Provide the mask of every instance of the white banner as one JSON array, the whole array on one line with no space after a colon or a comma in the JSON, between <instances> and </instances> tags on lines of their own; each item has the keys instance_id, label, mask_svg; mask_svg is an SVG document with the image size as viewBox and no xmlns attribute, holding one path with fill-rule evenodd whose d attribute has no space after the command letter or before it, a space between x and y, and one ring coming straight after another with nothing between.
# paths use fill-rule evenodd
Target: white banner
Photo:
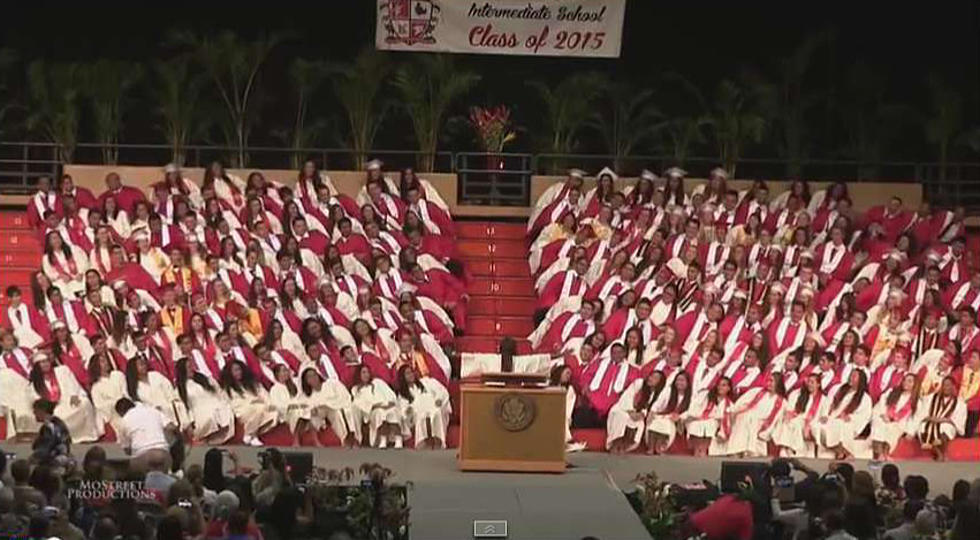
<instances>
[{"instance_id":1,"label":"white banner","mask_svg":"<svg viewBox=\"0 0 980 540\"><path fill-rule=\"evenodd\" d=\"M619 57L626 0L551 0L539 1L497 0L470 1L462 0L377 0L379 9L376 30L376 45L379 50L551 56Z\"/></svg>"}]
</instances>

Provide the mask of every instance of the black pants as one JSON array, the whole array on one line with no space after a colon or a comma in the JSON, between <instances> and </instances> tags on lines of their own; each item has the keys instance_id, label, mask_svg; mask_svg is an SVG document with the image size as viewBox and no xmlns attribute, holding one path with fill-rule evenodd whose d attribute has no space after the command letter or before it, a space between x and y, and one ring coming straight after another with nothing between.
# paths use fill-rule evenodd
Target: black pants
<instances>
[{"instance_id":1,"label":"black pants","mask_svg":"<svg viewBox=\"0 0 980 540\"><path fill-rule=\"evenodd\" d=\"M977 433L978 423L980 423L980 411L968 411L965 428L965 437L970 438L974 437Z\"/></svg>"}]
</instances>

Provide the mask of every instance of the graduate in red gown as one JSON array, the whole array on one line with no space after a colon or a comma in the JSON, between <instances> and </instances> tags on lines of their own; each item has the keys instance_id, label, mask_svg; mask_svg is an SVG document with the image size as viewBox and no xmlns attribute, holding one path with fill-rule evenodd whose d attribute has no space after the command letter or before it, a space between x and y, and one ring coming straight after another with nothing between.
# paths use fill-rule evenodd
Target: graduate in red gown
<instances>
[{"instance_id":1,"label":"graduate in red gown","mask_svg":"<svg viewBox=\"0 0 980 540\"><path fill-rule=\"evenodd\" d=\"M124 186L119 175L114 172L110 172L105 176L106 191L99 196L98 203L99 207L103 207L105 199L112 196L116 201L119 208L125 211L128 215L132 216L135 205L139 202L147 200L142 190L129 186Z\"/></svg>"},{"instance_id":2,"label":"graduate in red gown","mask_svg":"<svg viewBox=\"0 0 980 540\"><path fill-rule=\"evenodd\" d=\"M588 262L582 257L574 262L571 269L555 274L547 283L539 295L536 307L537 310L547 310L560 299L585 294L587 286L585 279L588 269Z\"/></svg>"},{"instance_id":3,"label":"graduate in red gown","mask_svg":"<svg viewBox=\"0 0 980 540\"><path fill-rule=\"evenodd\" d=\"M902 199L896 196L891 198L887 205L872 207L865 215L865 219L866 225L880 225L884 239L889 242L895 242L900 234L906 230L911 224L914 217L912 213L904 209Z\"/></svg>"},{"instance_id":4,"label":"graduate in red gown","mask_svg":"<svg viewBox=\"0 0 980 540\"><path fill-rule=\"evenodd\" d=\"M582 373L582 380L585 385L586 398L599 417L603 419L608 415L609 411L618 400L624 389L628 387L639 376L639 369L626 360L626 348L621 344L616 343L612 345L608 356L600 360L593 360Z\"/></svg>"}]
</instances>

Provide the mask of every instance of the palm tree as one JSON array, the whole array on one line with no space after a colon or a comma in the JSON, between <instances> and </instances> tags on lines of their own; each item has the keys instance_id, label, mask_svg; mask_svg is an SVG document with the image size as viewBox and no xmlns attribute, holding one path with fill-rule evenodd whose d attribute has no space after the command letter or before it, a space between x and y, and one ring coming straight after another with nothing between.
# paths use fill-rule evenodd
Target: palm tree
<instances>
[{"instance_id":1,"label":"palm tree","mask_svg":"<svg viewBox=\"0 0 980 540\"><path fill-rule=\"evenodd\" d=\"M684 165L693 146L706 141L706 129L709 124L707 101L698 87L692 82L676 72L667 72L662 77L661 85L665 88L664 96L673 96L676 102L668 109L672 111L672 115L666 122L662 134L664 140L663 145L666 151L671 157L673 163L679 166Z\"/></svg>"},{"instance_id":2,"label":"palm tree","mask_svg":"<svg viewBox=\"0 0 980 540\"><path fill-rule=\"evenodd\" d=\"M529 81L527 84L534 89L545 106L544 114L549 141L545 145L546 152L557 154L569 154L575 149L579 132L584 127L592 112L592 105L607 83L605 76L595 72L583 72L570 75L556 85L550 85L540 81ZM554 161L554 168L560 168L560 162Z\"/></svg>"},{"instance_id":3,"label":"palm tree","mask_svg":"<svg viewBox=\"0 0 980 540\"><path fill-rule=\"evenodd\" d=\"M48 64L41 59L30 62L27 73L27 84L29 93L28 106L27 128L39 134L57 146L57 158L64 163L71 163L77 142L79 117L78 105L79 93L79 70L76 63Z\"/></svg>"},{"instance_id":4,"label":"palm tree","mask_svg":"<svg viewBox=\"0 0 980 540\"><path fill-rule=\"evenodd\" d=\"M125 105L125 95L142 77L142 67L134 63L101 59L91 64L83 65L81 71L84 92L91 102L96 139L100 143L104 164L115 165L118 159L118 145Z\"/></svg>"},{"instance_id":5,"label":"palm tree","mask_svg":"<svg viewBox=\"0 0 980 540\"><path fill-rule=\"evenodd\" d=\"M842 155L858 162L857 178L875 178L878 174L881 160L886 148L896 137L905 123L914 116L913 111L907 106L886 100L886 82L882 75L863 62L859 61L851 65L845 77L843 95L849 96L847 100L841 100L840 113L845 135L845 142L841 150Z\"/></svg>"},{"instance_id":6,"label":"palm tree","mask_svg":"<svg viewBox=\"0 0 980 540\"><path fill-rule=\"evenodd\" d=\"M927 79L931 105L931 115L925 119L924 125L926 139L938 148L939 180L946 180L949 149L954 140L961 132L963 121L963 99L960 94L938 75L934 74Z\"/></svg>"},{"instance_id":7,"label":"palm tree","mask_svg":"<svg viewBox=\"0 0 980 540\"><path fill-rule=\"evenodd\" d=\"M453 103L478 83L481 78L476 72L457 69L451 56L444 54L421 55L402 66L395 74L394 84L401 94L403 107L412 121L419 149L418 167L422 171L432 171L439 140L439 136L445 117Z\"/></svg>"},{"instance_id":8,"label":"palm tree","mask_svg":"<svg viewBox=\"0 0 980 540\"><path fill-rule=\"evenodd\" d=\"M755 102L739 84L729 79L724 79L719 83L715 93L715 99L709 111L708 125L716 143L720 161L730 175L734 175L738 161L746 144L753 142L760 142L766 127L766 120L759 111Z\"/></svg>"},{"instance_id":9,"label":"palm tree","mask_svg":"<svg viewBox=\"0 0 980 540\"><path fill-rule=\"evenodd\" d=\"M191 47L193 53L210 77L227 113L223 127L229 146L237 149L232 161L235 166L245 166L247 159L246 153L251 125L250 104L258 89L260 70L272 50L285 39L285 35L277 34L262 35L254 39L243 40L231 31L227 30L215 35L198 36L190 32L179 32L175 38L175 43Z\"/></svg>"},{"instance_id":10,"label":"palm tree","mask_svg":"<svg viewBox=\"0 0 980 540\"><path fill-rule=\"evenodd\" d=\"M777 154L787 162L787 174L791 177L797 177L802 174L803 163L808 153L808 115L824 98L824 93L820 92L809 78L815 53L835 38L833 32L822 32L808 35L803 41L789 56L779 59L776 71L778 77L770 82L758 74L751 73L746 76L748 91L757 98L773 137Z\"/></svg>"},{"instance_id":11,"label":"palm tree","mask_svg":"<svg viewBox=\"0 0 980 540\"><path fill-rule=\"evenodd\" d=\"M354 152L355 168L363 169L366 154L371 148L379 128L392 105L391 101L382 98L381 91L392 68L386 56L372 48L366 48L356 58L352 64L335 68L335 72L331 80L333 89L345 112L347 118L349 143Z\"/></svg>"},{"instance_id":12,"label":"palm tree","mask_svg":"<svg viewBox=\"0 0 980 540\"><path fill-rule=\"evenodd\" d=\"M171 149L173 162L181 166L185 163L185 147L192 140L204 134L208 129L210 122L205 110L201 95L205 80L203 76L195 72L188 56L181 56L169 61L158 61L152 66L157 79L151 86L157 106L156 111L162 120L160 127Z\"/></svg>"},{"instance_id":13,"label":"palm tree","mask_svg":"<svg viewBox=\"0 0 980 540\"><path fill-rule=\"evenodd\" d=\"M322 120L315 121L309 125L307 121L308 111L312 96L330 74L331 67L327 62L306 60L298 57L291 65L289 72L296 94L296 112L293 128L288 136L290 146L294 149L291 158L292 168L299 168L306 156L298 150L312 146L315 142L317 134L321 131L325 124Z\"/></svg>"},{"instance_id":14,"label":"palm tree","mask_svg":"<svg viewBox=\"0 0 980 540\"><path fill-rule=\"evenodd\" d=\"M626 82L616 82L605 86L603 90L603 110L594 112L588 120L587 125L597 131L601 136L608 151L615 156L614 165L615 170L621 170L623 158L630 155L640 145L666 129L668 124L662 113L652 102L654 91L650 89L639 89Z\"/></svg>"}]
</instances>

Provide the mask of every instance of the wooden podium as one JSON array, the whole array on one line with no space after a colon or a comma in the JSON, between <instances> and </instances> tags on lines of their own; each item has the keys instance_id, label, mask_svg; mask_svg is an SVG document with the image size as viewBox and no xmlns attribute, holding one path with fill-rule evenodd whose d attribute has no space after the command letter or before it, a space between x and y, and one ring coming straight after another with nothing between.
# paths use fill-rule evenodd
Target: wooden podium
<instances>
[{"instance_id":1,"label":"wooden podium","mask_svg":"<svg viewBox=\"0 0 980 540\"><path fill-rule=\"evenodd\" d=\"M566 390L540 386L546 380L542 375L486 374L481 383L465 384L461 387L461 429L458 459L460 469L466 471L551 472L559 473L565 470L565 417Z\"/></svg>"}]
</instances>

